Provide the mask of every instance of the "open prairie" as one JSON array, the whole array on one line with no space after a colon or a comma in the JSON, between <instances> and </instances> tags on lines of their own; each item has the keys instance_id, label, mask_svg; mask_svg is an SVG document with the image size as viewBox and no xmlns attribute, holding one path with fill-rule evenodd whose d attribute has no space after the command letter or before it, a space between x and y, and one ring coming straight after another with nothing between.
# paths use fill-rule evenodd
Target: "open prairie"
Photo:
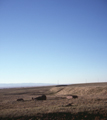
<instances>
[{"instance_id":1,"label":"open prairie","mask_svg":"<svg viewBox=\"0 0 107 120\"><path fill-rule=\"evenodd\" d=\"M0 90L0 120L49 120L76 120L102 120L106 120L107 118L107 83L86 83L88 84L83 84L65 85L51 86L39 87L21 88L1 89ZM32 100L32 97L35 98L42 95L45 94L47 99L45 100ZM16 100L21 98L24 100L18 101ZM78 96L73 98L72 95L76 96Z\"/></svg>"}]
</instances>

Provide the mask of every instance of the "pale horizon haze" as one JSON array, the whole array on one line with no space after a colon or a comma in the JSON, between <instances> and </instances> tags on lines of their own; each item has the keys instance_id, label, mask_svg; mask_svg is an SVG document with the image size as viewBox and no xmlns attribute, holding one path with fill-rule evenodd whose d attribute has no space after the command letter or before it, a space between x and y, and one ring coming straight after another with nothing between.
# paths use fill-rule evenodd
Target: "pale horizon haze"
<instances>
[{"instance_id":1,"label":"pale horizon haze","mask_svg":"<svg viewBox=\"0 0 107 120\"><path fill-rule=\"evenodd\" d=\"M107 82L107 0L0 0L0 83L48 83L69 84L80 83L103 82Z\"/></svg>"}]
</instances>

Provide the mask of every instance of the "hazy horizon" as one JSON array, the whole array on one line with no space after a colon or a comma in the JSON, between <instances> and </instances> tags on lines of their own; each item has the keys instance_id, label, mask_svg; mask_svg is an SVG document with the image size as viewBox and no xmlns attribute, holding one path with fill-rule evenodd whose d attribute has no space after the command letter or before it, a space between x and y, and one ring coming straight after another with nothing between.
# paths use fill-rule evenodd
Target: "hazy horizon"
<instances>
[{"instance_id":1,"label":"hazy horizon","mask_svg":"<svg viewBox=\"0 0 107 120\"><path fill-rule=\"evenodd\" d=\"M33 87L46 86L57 85L55 84L54 84L50 83L52 84L48 83L0 83L0 89L7 88L16 88L29 87Z\"/></svg>"},{"instance_id":2,"label":"hazy horizon","mask_svg":"<svg viewBox=\"0 0 107 120\"><path fill-rule=\"evenodd\" d=\"M33 87L39 87L52 86L57 85L55 86L60 85L58 86L65 85L74 85L87 84L98 84L107 83L107 82L94 82L90 83L80 83L66 84L61 84L47 83L0 83L0 89L13 88L20 88Z\"/></svg>"},{"instance_id":3,"label":"hazy horizon","mask_svg":"<svg viewBox=\"0 0 107 120\"><path fill-rule=\"evenodd\" d=\"M0 83L40 83L71 84L80 83L103 82L107 82L107 14L107 1L103 0L57 0L22 0L13 0L5 1L1 0L0 3Z\"/></svg>"}]
</instances>

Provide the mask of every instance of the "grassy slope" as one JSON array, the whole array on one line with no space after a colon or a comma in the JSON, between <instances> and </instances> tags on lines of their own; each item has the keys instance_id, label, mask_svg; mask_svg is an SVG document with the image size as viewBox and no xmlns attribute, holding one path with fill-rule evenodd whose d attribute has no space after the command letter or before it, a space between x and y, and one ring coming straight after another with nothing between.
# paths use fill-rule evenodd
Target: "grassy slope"
<instances>
[{"instance_id":1,"label":"grassy slope","mask_svg":"<svg viewBox=\"0 0 107 120\"><path fill-rule=\"evenodd\" d=\"M66 95L75 94L79 96L82 96L87 95L85 96L89 95L93 96L94 95L107 95L107 83L103 83L97 84L99 83L92 83L94 84L91 83L89 84L83 84L71 85L64 87L65 86L60 87L62 86L58 87L54 87L49 90L53 93L56 93L56 95Z\"/></svg>"}]
</instances>

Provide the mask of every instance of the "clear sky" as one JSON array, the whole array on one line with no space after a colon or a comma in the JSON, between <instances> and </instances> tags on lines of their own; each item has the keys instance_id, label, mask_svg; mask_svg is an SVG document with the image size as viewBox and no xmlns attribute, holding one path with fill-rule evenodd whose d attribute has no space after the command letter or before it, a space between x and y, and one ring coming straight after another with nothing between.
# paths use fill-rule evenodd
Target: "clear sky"
<instances>
[{"instance_id":1,"label":"clear sky","mask_svg":"<svg viewBox=\"0 0 107 120\"><path fill-rule=\"evenodd\" d=\"M98 82L107 82L107 0L0 0L0 83L50 83L69 84L75 83Z\"/></svg>"}]
</instances>

